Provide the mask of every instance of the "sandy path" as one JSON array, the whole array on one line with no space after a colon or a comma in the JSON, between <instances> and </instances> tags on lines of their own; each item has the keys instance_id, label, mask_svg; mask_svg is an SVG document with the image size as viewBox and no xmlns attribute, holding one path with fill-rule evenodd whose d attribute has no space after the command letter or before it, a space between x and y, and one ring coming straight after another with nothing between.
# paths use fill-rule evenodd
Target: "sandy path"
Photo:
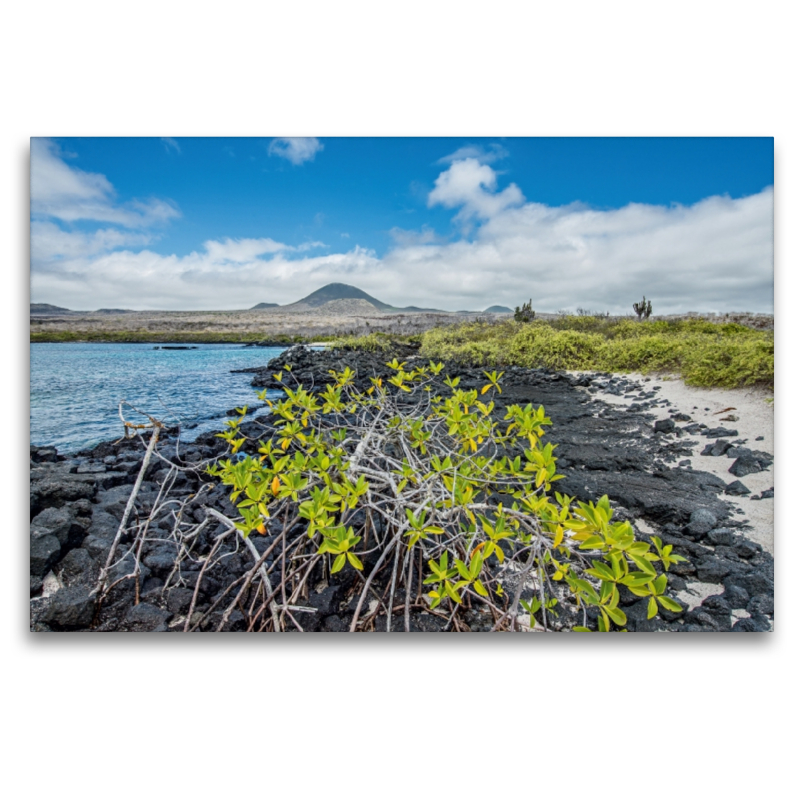
<instances>
[{"instance_id":1,"label":"sandy path","mask_svg":"<svg viewBox=\"0 0 800 800\"><path fill-rule=\"evenodd\" d=\"M724 427L738 430L738 436L729 439L752 449L765 451L774 456L774 405L769 401L774 395L763 389L728 389L691 387L675 376L648 376L632 373L624 377L639 381L647 389L659 387L657 397L669 401L660 415L654 408L657 419L667 419L670 413L681 412L690 416L693 422L707 424L709 428ZM744 531L745 535L774 555L774 499L752 500L750 495L759 495L764 491L774 487L774 464L764 471L746 476L740 480L751 491L747 497L728 497L742 513L735 514L738 520L748 520L752 529ZM703 448L717 439L694 435L681 438L699 443L692 448L691 467L717 475L727 483L738 479L728 472L734 459L699 455ZM635 401L603 392L592 395L610 404L629 405ZM689 422L678 422L678 426L684 427ZM762 435L764 440L755 441Z\"/></svg>"},{"instance_id":2,"label":"sandy path","mask_svg":"<svg viewBox=\"0 0 800 800\"><path fill-rule=\"evenodd\" d=\"M662 412L652 409L657 419L667 419L671 413L681 412L690 416L693 422L706 424L709 428L724 427L738 430L738 436L728 438L751 449L767 452L774 456L774 416L773 393L760 389L710 389L687 386L678 376L648 376L632 373L624 376L640 382L647 391L658 386L657 398L666 401ZM752 500L752 496L774 487L774 463L767 470L746 476L740 480L751 491L747 497L724 496L735 503L737 510L736 519L746 521L749 526L742 531L743 535L760 545L774 556L774 498ZM684 436L683 441L697 441L690 459L692 468L714 474L728 483L738 479L728 472L734 460L726 457L700 456L702 449L717 439L703 436ZM689 580L686 589L676 595L691 608L698 606L708 596L722 593L722 586ZM627 405L637 401L600 391L592 395L610 404ZM735 619L750 616L746 610L737 609L732 612ZM646 531L650 528L640 519L636 526ZM691 423L678 422L681 427Z\"/></svg>"}]
</instances>

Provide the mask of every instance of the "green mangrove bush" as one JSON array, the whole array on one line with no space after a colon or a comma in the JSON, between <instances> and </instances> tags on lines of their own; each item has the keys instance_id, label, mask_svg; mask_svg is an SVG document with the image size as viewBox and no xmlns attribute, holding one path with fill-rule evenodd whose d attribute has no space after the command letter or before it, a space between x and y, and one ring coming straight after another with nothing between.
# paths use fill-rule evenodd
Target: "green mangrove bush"
<instances>
[{"instance_id":1,"label":"green mangrove bush","mask_svg":"<svg viewBox=\"0 0 800 800\"><path fill-rule=\"evenodd\" d=\"M629 522L614 520L608 496L585 504L552 489L559 479L554 444L542 442L550 421L543 407L509 405L502 416L494 412L503 372L485 372L487 382L480 390L460 388L458 378L442 378L442 362L411 367L394 359L388 366L394 371L390 379L373 378L366 392L355 389L353 370L331 371L331 382L314 394L292 380L288 365L274 376L285 388L285 398L270 402L272 435L253 441L240 430L246 409L219 435L229 443L231 455L208 470L229 488L239 516L232 522L245 540L267 534L275 523L281 534L268 549L275 557L267 569L264 554L249 579L262 581L260 600L250 603L249 627L256 630L281 630L299 623L311 582L349 577L355 604L350 631L368 629L380 613L391 631L393 614L403 611L405 630L410 630L411 610L443 616L453 630L470 630L466 613L483 615L493 630L538 629L623 630L628 619L619 604L621 588L648 600L648 614L652 619L662 608L679 612L680 605L665 594L668 568L681 559L656 537L640 542ZM291 537L299 522L305 530Z\"/></svg>"}]
</instances>

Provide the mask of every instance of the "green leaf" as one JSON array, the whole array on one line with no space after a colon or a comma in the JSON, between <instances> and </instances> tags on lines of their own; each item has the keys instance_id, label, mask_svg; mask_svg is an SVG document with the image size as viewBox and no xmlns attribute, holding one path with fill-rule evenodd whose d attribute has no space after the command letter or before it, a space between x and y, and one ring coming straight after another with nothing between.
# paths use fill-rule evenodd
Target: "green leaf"
<instances>
[{"instance_id":1,"label":"green leaf","mask_svg":"<svg viewBox=\"0 0 800 800\"><path fill-rule=\"evenodd\" d=\"M348 552L346 554L348 560L353 567L358 570L363 570L363 564L358 557L352 553Z\"/></svg>"},{"instance_id":2,"label":"green leaf","mask_svg":"<svg viewBox=\"0 0 800 800\"><path fill-rule=\"evenodd\" d=\"M648 605L648 619L655 617L658 611L658 605L654 597L650 597Z\"/></svg>"},{"instance_id":3,"label":"green leaf","mask_svg":"<svg viewBox=\"0 0 800 800\"><path fill-rule=\"evenodd\" d=\"M665 596L659 596L657 599L660 604L666 609L675 613L680 613L683 611L683 607L679 603L673 599Z\"/></svg>"},{"instance_id":4,"label":"green leaf","mask_svg":"<svg viewBox=\"0 0 800 800\"><path fill-rule=\"evenodd\" d=\"M626 623L627 619L626 615L621 609L617 608L605 607L605 610L614 623L620 626L624 625Z\"/></svg>"},{"instance_id":5,"label":"green leaf","mask_svg":"<svg viewBox=\"0 0 800 800\"><path fill-rule=\"evenodd\" d=\"M331 574L337 573L339 571L344 567L346 560L346 555L343 553L335 559L333 566L331 570Z\"/></svg>"}]
</instances>

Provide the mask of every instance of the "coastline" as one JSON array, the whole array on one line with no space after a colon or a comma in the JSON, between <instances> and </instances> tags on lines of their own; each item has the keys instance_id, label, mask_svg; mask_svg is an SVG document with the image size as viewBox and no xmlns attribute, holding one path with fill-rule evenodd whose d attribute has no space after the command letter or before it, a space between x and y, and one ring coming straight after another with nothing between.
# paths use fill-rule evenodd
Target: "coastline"
<instances>
[{"instance_id":1,"label":"coastline","mask_svg":"<svg viewBox=\"0 0 800 800\"><path fill-rule=\"evenodd\" d=\"M569 374L511 367L503 381L503 402L541 402L554 423L549 437L558 444L559 470L567 476L556 488L580 499L594 499L607 492L620 519L629 519L642 537L655 532L690 561L670 575L671 587L686 607L671 619L646 620L634 599L627 608L631 630L769 630L772 626L772 497L757 500L724 493L736 479L728 471L737 459L698 454L724 437L708 437L713 422L737 431L727 439L731 446L774 453L770 406L760 418L753 410L763 398L751 390L698 390L664 378L596 373ZM70 458L32 447L31 482L32 514L31 536L32 570L32 626L34 630L184 630L197 571L181 572L174 584L165 588L176 562L166 543L168 528L155 521L159 536L146 545L142 568L150 573L141 582L141 602L135 605L133 592L124 583L98 624L88 590L117 527L145 449L140 442L106 443ZM172 480L176 498L199 497L185 508L199 522L211 508L234 515L225 491L193 464L218 457L224 450L224 442L206 433L195 442L177 449L174 439L165 438L157 465L148 468L136 512L145 517L165 480ZM293 349L281 355L300 382L323 386L330 366L352 365L366 388L369 375L387 373L385 363L390 356ZM318 612L307 615L310 630L344 629L348 611L337 583L311 592L306 604ZM771 463L741 479L750 492L772 488L773 470ZM451 366L448 374L461 376L463 386L481 383L483 371ZM254 387L270 386L275 364L252 370ZM716 413L728 405L740 411L740 421L721 421ZM419 630L424 616L430 630L442 629L438 616L422 614L417 619ZM202 595L212 605L215 576ZM413 347L397 355L414 363ZM241 629L244 621L236 620L231 629ZM163 458L179 465L174 471Z\"/></svg>"}]
</instances>

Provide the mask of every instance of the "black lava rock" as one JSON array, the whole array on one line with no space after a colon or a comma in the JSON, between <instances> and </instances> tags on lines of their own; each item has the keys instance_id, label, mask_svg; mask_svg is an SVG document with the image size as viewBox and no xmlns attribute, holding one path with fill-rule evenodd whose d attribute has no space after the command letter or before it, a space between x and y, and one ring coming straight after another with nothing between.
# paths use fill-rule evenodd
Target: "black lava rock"
<instances>
[{"instance_id":1,"label":"black lava rock","mask_svg":"<svg viewBox=\"0 0 800 800\"><path fill-rule=\"evenodd\" d=\"M723 595L732 609L746 609L748 603L750 598L748 592L742 587L734 584L726 587Z\"/></svg>"},{"instance_id":2,"label":"black lava rock","mask_svg":"<svg viewBox=\"0 0 800 800\"><path fill-rule=\"evenodd\" d=\"M96 598L90 595L87 587L74 586L60 589L52 598L41 619L54 630L75 630L89 628L92 622L96 605Z\"/></svg>"},{"instance_id":3,"label":"black lava rock","mask_svg":"<svg viewBox=\"0 0 800 800\"><path fill-rule=\"evenodd\" d=\"M654 425L654 431L661 433L669 433L675 431L675 422L671 419L664 419L657 421Z\"/></svg>"},{"instance_id":4,"label":"black lava rock","mask_svg":"<svg viewBox=\"0 0 800 800\"><path fill-rule=\"evenodd\" d=\"M650 620L647 619L649 602L648 598L643 598L625 609L627 617L627 628L632 631L639 632L653 632L657 630L659 625L657 616Z\"/></svg>"},{"instance_id":5,"label":"black lava rock","mask_svg":"<svg viewBox=\"0 0 800 800\"><path fill-rule=\"evenodd\" d=\"M771 463L757 457L752 453L742 455L737 458L729 469L729 473L739 478L766 470Z\"/></svg>"},{"instance_id":6,"label":"black lava rock","mask_svg":"<svg viewBox=\"0 0 800 800\"><path fill-rule=\"evenodd\" d=\"M719 428L708 429L702 434L709 438L734 437L738 436L738 431L733 429L727 429L723 427L717 427Z\"/></svg>"},{"instance_id":7,"label":"black lava rock","mask_svg":"<svg viewBox=\"0 0 800 800\"><path fill-rule=\"evenodd\" d=\"M167 623L172 618L172 613L151 604L144 602L132 607L126 615L124 622L125 629L134 632L163 632L167 630Z\"/></svg>"},{"instance_id":8,"label":"black lava rock","mask_svg":"<svg viewBox=\"0 0 800 800\"><path fill-rule=\"evenodd\" d=\"M706 540L714 545L722 545L731 546L734 542L734 531L730 528L716 528L706 533Z\"/></svg>"},{"instance_id":9,"label":"black lava rock","mask_svg":"<svg viewBox=\"0 0 800 800\"><path fill-rule=\"evenodd\" d=\"M705 534L714 528L718 521L716 515L707 509L703 508L699 508L692 512L689 523L686 529L688 533L696 536Z\"/></svg>"},{"instance_id":10,"label":"black lava rock","mask_svg":"<svg viewBox=\"0 0 800 800\"><path fill-rule=\"evenodd\" d=\"M71 585L82 583L88 585L94 581L99 571L98 565L85 549L77 548L72 550L63 558L58 566L59 577L64 584Z\"/></svg>"},{"instance_id":11,"label":"black lava rock","mask_svg":"<svg viewBox=\"0 0 800 800\"><path fill-rule=\"evenodd\" d=\"M732 632L768 632L770 628L768 620L762 617L751 617L738 620L732 627Z\"/></svg>"},{"instance_id":12,"label":"black lava rock","mask_svg":"<svg viewBox=\"0 0 800 800\"><path fill-rule=\"evenodd\" d=\"M701 452L701 455L706 456L713 456L718 457L723 455L732 448L731 443L725 440L718 440L712 444L708 444Z\"/></svg>"},{"instance_id":13,"label":"black lava rock","mask_svg":"<svg viewBox=\"0 0 800 800\"><path fill-rule=\"evenodd\" d=\"M774 615L774 597L770 594L761 594L756 596L751 599L745 609L753 616L769 616Z\"/></svg>"},{"instance_id":14,"label":"black lava rock","mask_svg":"<svg viewBox=\"0 0 800 800\"><path fill-rule=\"evenodd\" d=\"M42 578L47 572L59 559L61 552L61 545L56 537L48 534L35 536L31 534L30 545L30 574L38 578Z\"/></svg>"},{"instance_id":15,"label":"black lava rock","mask_svg":"<svg viewBox=\"0 0 800 800\"><path fill-rule=\"evenodd\" d=\"M722 583L723 578L732 572L735 568L732 562L722 559L712 557L708 557L697 563L697 576L700 581L706 583Z\"/></svg>"},{"instance_id":16,"label":"black lava rock","mask_svg":"<svg viewBox=\"0 0 800 800\"><path fill-rule=\"evenodd\" d=\"M726 488L724 493L727 495L740 496L746 496L750 494L750 490L740 481L737 480L730 483Z\"/></svg>"},{"instance_id":17,"label":"black lava rock","mask_svg":"<svg viewBox=\"0 0 800 800\"><path fill-rule=\"evenodd\" d=\"M736 553L740 558L747 559L752 559L760 553L762 552L762 547L756 543L750 541L746 539L740 539L735 542L733 546Z\"/></svg>"},{"instance_id":18,"label":"black lava rock","mask_svg":"<svg viewBox=\"0 0 800 800\"><path fill-rule=\"evenodd\" d=\"M349 629L346 624L338 614L333 614L326 617L323 621L323 630L327 632L344 632Z\"/></svg>"},{"instance_id":19,"label":"black lava rock","mask_svg":"<svg viewBox=\"0 0 800 800\"><path fill-rule=\"evenodd\" d=\"M339 585L330 585L321 592L311 595L307 601L307 605L317 609L321 619L337 613L339 609L339 603L342 587Z\"/></svg>"}]
</instances>

